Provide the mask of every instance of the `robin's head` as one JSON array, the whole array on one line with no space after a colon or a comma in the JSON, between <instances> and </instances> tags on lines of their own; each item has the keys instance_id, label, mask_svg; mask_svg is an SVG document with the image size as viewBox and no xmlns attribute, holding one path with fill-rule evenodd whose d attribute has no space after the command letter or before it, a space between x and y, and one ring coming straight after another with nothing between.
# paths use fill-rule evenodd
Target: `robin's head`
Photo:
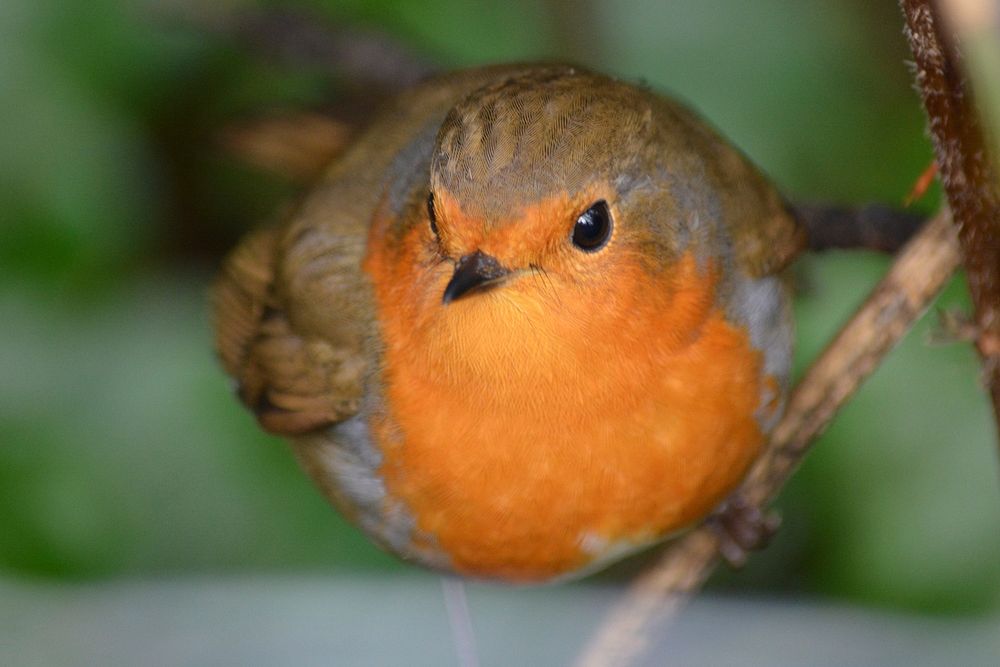
<instances>
[{"instance_id":1,"label":"robin's head","mask_svg":"<svg viewBox=\"0 0 1000 667\"><path fill-rule=\"evenodd\" d=\"M455 274L440 299L445 303L502 285L525 272L543 272L549 281L556 280L584 288L588 281L613 279L609 272L621 255L632 253L654 240L647 223L651 207L662 209L674 205L668 191L656 188L657 161L662 157L656 149L657 130L650 96L641 89L568 67L553 67L502 81L472 94L453 108L440 129L432 159L427 207L427 230L439 246L440 252L455 262Z\"/></svg>"},{"instance_id":2,"label":"robin's head","mask_svg":"<svg viewBox=\"0 0 1000 667\"><path fill-rule=\"evenodd\" d=\"M708 229L717 228L723 206L714 150L717 137L684 110L641 88L567 66L531 70L475 91L453 107L439 129L431 157L429 180L420 206L411 205L399 239L386 249L384 285L393 285L391 310L407 327L398 340L420 337L413 350L439 350L448 364L469 361L480 374L487 366L505 374L510 363L524 364L522 347L530 341L547 373L556 367L551 358L583 357L598 344L607 363L636 357L636 346L668 350L663 335L682 340L701 318L711 298L711 262L702 261L716 239ZM678 293L697 295L695 306L674 298Z\"/></svg>"}]
</instances>

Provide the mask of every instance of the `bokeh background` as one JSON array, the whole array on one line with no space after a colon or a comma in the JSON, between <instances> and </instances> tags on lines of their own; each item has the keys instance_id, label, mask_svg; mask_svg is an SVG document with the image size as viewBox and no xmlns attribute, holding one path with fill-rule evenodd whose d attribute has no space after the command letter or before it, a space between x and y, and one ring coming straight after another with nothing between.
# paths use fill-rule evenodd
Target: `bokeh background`
<instances>
[{"instance_id":1,"label":"bokeh background","mask_svg":"<svg viewBox=\"0 0 1000 667\"><path fill-rule=\"evenodd\" d=\"M356 104L357 86L323 67L274 59L219 31L218 18L254 3L118 2L111 0L2 0L0 15L0 628L0 662L7 664L84 664L89 652L45 653L68 635L50 621L52 609L80 609L63 620L81 634L80 618L127 607L136 595L160 600L172 581L195 590L225 580L262 605L276 604L260 587L290 581L326 582L283 592L288 614L304 613L299 602L320 589L339 603L414 585L416 606L444 617L432 578L380 552L330 509L300 471L283 443L260 432L234 399L211 351L206 291L221 256L243 232L270 218L297 191L295 185L243 165L219 146L220 131L236 120L279 110ZM294 5L336 25L379 29L446 69L510 60L568 59L673 93L696 107L769 173L792 200L900 203L931 159L895 3L863 0L684 0L674 1L311 0ZM927 317L840 415L780 498L785 526L771 547L739 574L720 573L709 588L726 599L782 601L934 622L977 623L1000 615L1000 498L996 438L972 351L964 344L930 347L925 342L936 318ZM810 257L797 267L798 369L804 367L887 268L887 258L861 252ZM521 616L536 603L563 617L574 599L563 589L513 593L484 587L472 596ZM568 590L620 583L640 564L634 560ZM968 309L965 285L957 278L936 307ZM913 208L930 213L941 199L936 187ZM390 626L384 607L354 622Z\"/></svg>"}]
</instances>

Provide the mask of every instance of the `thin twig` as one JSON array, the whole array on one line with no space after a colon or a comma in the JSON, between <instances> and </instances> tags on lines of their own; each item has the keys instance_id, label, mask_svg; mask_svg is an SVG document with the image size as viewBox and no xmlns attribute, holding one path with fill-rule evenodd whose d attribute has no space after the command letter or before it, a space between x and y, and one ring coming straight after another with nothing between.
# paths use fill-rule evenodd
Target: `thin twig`
<instances>
[{"instance_id":1,"label":"thin twig","mask_svg":"<svg viewBox=\"0 0 1000 667\"><path fill-rule=\"evenodd\" d=\"M465 582L461 579L443 575L441 580L445 605L454 645L456 658L460 667L479 667L478 651L465 588Z\"/></svg>"},{"instance_id":2,"label":"thin twig","mask_svg":"<svg viewBox=\"0 0 1000 667\"><path fill-rule=\"evenodd\" d=\"M929 222L900 253L889 271L860 308L808 370L791 395L784 417L774 430L767 453L755 463L738 493L751 505L763 508L771 501L805 455L809 447L843 405L922 314L961 262L959 247L948 215L942 213ZM718 544L715 532L704 526L693 530L670 546L656 565L636 579L577 662L582 667L625 666L642 654L653 631L661 632L666 621L679 611L704 583L718 560Z\"/></svg>"},{"instance_id":3,"label":"thin twig","mask_svg":"<svg viewBox=\"0 0 1000 667\"><path fill-rule=\"evenodd\" d=\"M914 58L916 80L928 118L941 178L961 241L967 278L975 310L975 320L979 330L976 346L983 360L984 378L990 390L996 419L1000 422L1000 303L1000 171L993 162L997 157L997 147L989 140L968 78L961 66L980 54L967 50L959 54L958 45L966 46L962 40L981 30L1000 32L1000 4L994 0L956 2L952 0L900 0L906 20L906 33ZM972 17L992 14L994 20L971 26L972 33L957 36L953 31L968 25L971 4L979 7ZM1000 127L994 127L993 138L1000 134ZM951 20L945 23L939 19L942 14Z\"/></svg>"},{"instance_id":4,"label":"thin twig","mask_svg":"<svg viewBox=\"0 0 1000 667\"><path fill-rule=\"evenodd\" d=\"M889 253L897 252L920 228L925 220L924 216L905 210L899 210L882 204L871 204L860 207L825 204L793 204L790 208L798 221L806 229L808 248L813 251L823 251L833 249L866 249Z\"/></svg>"}]
</instances>

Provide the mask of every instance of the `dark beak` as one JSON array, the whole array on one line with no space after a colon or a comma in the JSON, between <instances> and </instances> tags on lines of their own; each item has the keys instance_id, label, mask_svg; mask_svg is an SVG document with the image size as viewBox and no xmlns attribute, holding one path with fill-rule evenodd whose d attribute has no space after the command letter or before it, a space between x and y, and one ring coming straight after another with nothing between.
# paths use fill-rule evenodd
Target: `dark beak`
<instances>
[{"instance_id":1,"label":"dark beak","mask_svg":"<svg viewBox=\"0 0 1000 667\"><path fill-rule=\"evenodd\" d=\"M487 289L501 281L511 273L494 258L479 251L460 258L456 264L455 271L443 294L443 304L448 304L469 294Z\"/></svg>"}]
</instances>

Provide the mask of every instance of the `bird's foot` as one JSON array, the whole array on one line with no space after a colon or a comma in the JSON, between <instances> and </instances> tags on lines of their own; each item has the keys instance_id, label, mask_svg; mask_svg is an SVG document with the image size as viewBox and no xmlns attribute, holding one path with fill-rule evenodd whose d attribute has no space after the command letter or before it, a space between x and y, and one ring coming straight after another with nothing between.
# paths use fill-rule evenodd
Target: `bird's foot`
<instances>
[{"instance_id":1,"label":"bird's foot","mask_svg":"<svg viewBox=\"0 0 1000 667\"><path fill-rule=\"evenodd\" d=\"M720 556L734 569L739 569L744 566L751 551L760 550L767 546L771 538L776 532L781 522L780 516L775 511L764 511L746 501L742 496L733 495L708 519L708 525L715 533L718 539Z\"/></svg>"}]
</instances>

